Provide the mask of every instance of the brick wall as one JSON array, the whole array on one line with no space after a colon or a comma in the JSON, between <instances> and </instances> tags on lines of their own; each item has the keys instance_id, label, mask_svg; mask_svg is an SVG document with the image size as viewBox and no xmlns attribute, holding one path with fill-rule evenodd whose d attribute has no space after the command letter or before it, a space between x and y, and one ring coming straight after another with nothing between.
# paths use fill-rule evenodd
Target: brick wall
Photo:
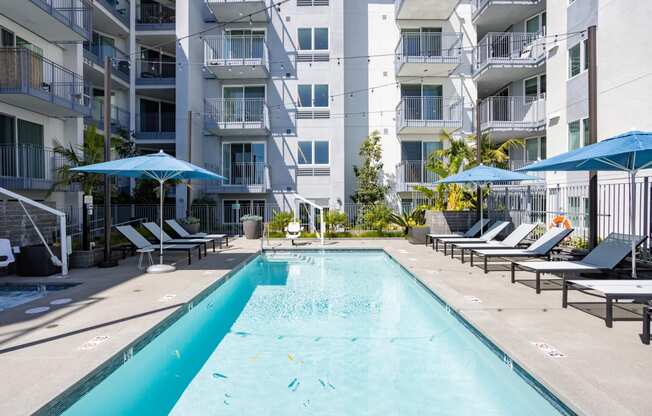
<instances>
[{"instance_id":1,"label":"brick wall","mask_svg":"<svg viewBox=\"0 0 652 416\"><path fill-rule=\"evenodd\" d=\"M14 201L0 201L0 238L9 239L13 246L23 246L42 243L29 219L18 202ZM53 233L58 231L58 224L57 217L52 214L40 209L25 204L25 207L49 244L53 241ZM54 207L54 203L44 203L49 206Z\"/></svg>"}]
</instances>

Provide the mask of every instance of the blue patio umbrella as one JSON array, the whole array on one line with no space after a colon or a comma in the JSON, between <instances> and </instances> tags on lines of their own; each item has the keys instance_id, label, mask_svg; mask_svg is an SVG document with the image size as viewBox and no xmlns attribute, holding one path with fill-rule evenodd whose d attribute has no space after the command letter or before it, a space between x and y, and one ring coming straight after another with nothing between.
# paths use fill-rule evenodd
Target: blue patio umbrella
<instances>
[{"instance_id":1,"label":"blue patio umbrella","mask_svg":"<svg viewBox=\"0 0 652 416\"><path fill-rule=\"evenodd\" d=\"M224 177L192 164L175 158L161 151L157 153L105 162L73 168L72 171L78 172L145 179L152 179L158 181L160 185L160 228L161 232L160 239L160 264L148 267L148 272L157 273L173 271L175 267L163 265L163 188L166 181L173 179L192 179L215 180L228 179Z\"/></svg>"},{"instance_id":2,"label":"blue patio umbrella","mask_svg":"<svg viewBox=\"0 0 652 416\"><path fill-rule=\"evenodd\" d=\"M634 233L635 225L635 212L636 194L635 179L639 170L652 167L652 132L632 131L619 135L533 164L520 169L522 171L621 171L629 173L630 185L630 232ZM632 238L632 277L636 277L636 263L635 242Z\"/></svg>"},{"instance_id":3,"label":"blue patio umbrella","mask_svg":"<svg viewBox=\"0 0 652 416\"><path fill-rule=\"evenodd\" d=\"M435 184L469 183L478 186L490 183L503 182L516 182L532 180L540 180L540 178L516 172L488 166L482 164L475 167L447 177L440 180ZM483 220L482 196L481 194L480 207L480 219Z\"/></svg>"}]
</instances>

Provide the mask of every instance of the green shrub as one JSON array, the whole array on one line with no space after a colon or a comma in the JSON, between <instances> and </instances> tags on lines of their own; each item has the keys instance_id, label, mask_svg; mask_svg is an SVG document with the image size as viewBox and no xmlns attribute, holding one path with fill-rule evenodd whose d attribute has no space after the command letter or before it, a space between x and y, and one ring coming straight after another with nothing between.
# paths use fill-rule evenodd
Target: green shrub
<instances>
[{"instance_id":1,"label":"green shrub","mask_svg":"<svg viewBox=\"0 0 652 416\"><path fill-rule=\"evenodd\" d=\"M292 212L280 211L276 211L269 225L270 226L270 230L278 232L284 232L289 223L293 221L294 217Z\"/></svg>"},{"instance_id":2,"label":"green shrub","mask_svg":"<svg viewBox=\"0 0 652 416\"><path fill-rule=\"evenodd\" d=\"M327 233L335 233L338 228L345 226L348 220L347 216L344 212L335 210L330 210L324 215L324 220L326 227Z\"/></svg>"},{"instance_id":3,"label":"green shrub","mask_svg":"<svg viewBox=\"0 0 652 416\"><path fill-rule=\"evenodd\" d=\"M390 208L383 204L376 204L367 210L363 215L363 219L365 226L371 230L374 230L382 233L385 228L389 225L391 218L392 212Z\"/></svg>"}]
</instances>

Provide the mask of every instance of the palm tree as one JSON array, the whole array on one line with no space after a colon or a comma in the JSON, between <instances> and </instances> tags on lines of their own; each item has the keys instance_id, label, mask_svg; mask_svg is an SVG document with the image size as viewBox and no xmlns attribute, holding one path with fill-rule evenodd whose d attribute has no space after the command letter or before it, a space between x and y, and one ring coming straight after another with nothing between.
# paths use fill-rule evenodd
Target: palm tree
<instances>
[{"instance_id":1,"label":"palm tree","mask_svg":"<svg viewBox=\"0 0 652 416\"><path fill-rule=\"evenodd\" d=\"M442 132L442 138L449 143L448 147L432 152L427 158L426 169L438 175L440 179L456 174L465 169L478 165L476 155L475 136L469 136L458 138L453 137L449 131ZM447 185L439 184L433 189L422 186L414 187L419 191L430 201L433 208L437 210L459 210L470 209L475 206L475 192L471 192L459 184L451 184ZM517 139L510 139L499 145L493 144L489 136L485 134L481 139L481 164L490 165L506 169L509 158L508 150L512 147L524 146L523 140Z\"/></svg>"},{"instance_id":2,"label":"palm tree","mask_svg":"<svg viewBox=\"0 0 652 416\"><path fill-rule=\"evenodd\" d=\"M82 190L85 195L93 195L96 201L103 199L103 175L74 172L70 170L75 167L103 162L104 160L104 137L97 133L96 127L91 124L84 130L84 141L83 145L77 145L69 144L66 146L55 140L53 150L56 155L65 162L56 168L56 179L48 192L49 195L60 187L76 183L80 184ZM123 139L119 138L113 138L111 144L113 152Z\"/></svg>"}]
</instances>

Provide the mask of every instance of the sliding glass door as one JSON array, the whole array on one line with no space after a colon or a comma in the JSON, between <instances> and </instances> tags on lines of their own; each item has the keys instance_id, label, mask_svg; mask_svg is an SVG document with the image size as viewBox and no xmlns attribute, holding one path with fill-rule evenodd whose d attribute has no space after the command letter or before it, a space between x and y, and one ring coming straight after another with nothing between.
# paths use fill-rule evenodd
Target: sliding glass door
<instances>
[{"instance_id":1,"label":"sliding glass door","mask_svg":"<svg viewBox=\"0 0 652 416\"><path fill-rule=\"evenodd\" d=\"M265 146L263 143L227 143L223 145L223 160L224 174L228 179L227 185L262 185L264 182Z\"/></svg>"}]
</instances>

